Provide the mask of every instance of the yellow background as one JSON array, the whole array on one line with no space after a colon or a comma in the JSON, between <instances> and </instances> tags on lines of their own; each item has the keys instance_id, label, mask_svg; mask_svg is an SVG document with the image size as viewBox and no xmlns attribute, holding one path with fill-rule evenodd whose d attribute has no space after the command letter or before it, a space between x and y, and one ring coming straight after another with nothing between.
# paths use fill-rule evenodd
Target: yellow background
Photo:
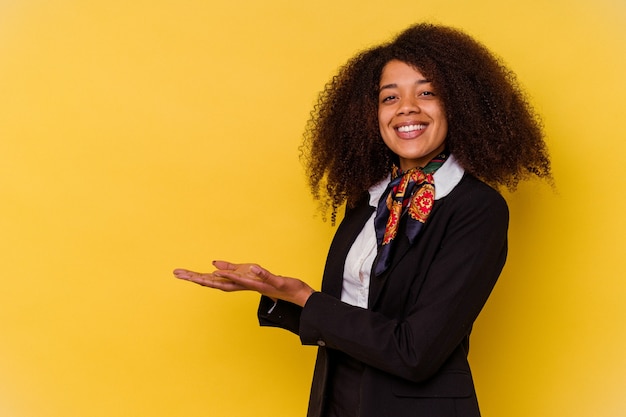
<instances>
[{"instance_id":1,"label":"yellow background","mask_svg":"<svg viewBox=\"0 0 626 417\"><path fill-rule=\"evenodd\" d=\"M304 416L315 349L300 346L297 338L281 330L256 327L256 295L217 293L173 278L170 271L177 266L208 270L212 259L259 262L277 273L301 277L318 288L326 250L334 229L322 222L309 196L298 154L301 132L319 90L341 64L360 49L385 40L415 21L428 20L464 28L498 54L515 70L545 121L558 191L536 182L524 185L514 194L505 193L512 213L509 262L474 331L471 358L484 417L626 416L626 310L625 191L626 3L621 0L530 0L521 2L446 0L427 2L248 0L90 0L1 0L0 9L0 415L4 417L223 416Z\"/></svg>"}]
</instances>

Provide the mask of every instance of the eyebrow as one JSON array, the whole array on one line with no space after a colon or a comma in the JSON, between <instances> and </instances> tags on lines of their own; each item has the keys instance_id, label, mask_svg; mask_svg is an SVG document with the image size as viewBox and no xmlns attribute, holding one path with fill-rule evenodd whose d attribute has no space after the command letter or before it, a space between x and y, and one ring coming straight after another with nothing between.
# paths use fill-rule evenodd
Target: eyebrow
<instances>
[{"instance_id":1,"label":"eyebrow","mask_svg":"<svg viewBox=\"0 0 626 417\"><path fill-rule=\"evenodd\" d=\"M397 84L393 83L389 84L387 84L380 87L379 90L380 91L387 89L397 88L398 86ZM430 83L433 81L426 79L420 79L415 82L416 85L421 85Z\"/></svg>"}]
</instances>

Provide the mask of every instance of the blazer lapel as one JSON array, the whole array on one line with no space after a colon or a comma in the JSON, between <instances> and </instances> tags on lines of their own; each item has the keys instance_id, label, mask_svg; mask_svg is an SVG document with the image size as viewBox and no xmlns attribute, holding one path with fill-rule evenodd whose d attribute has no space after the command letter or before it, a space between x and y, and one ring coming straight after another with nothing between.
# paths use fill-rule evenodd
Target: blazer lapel
<instances>
[{"instance_id":1,"label":"blazer lapel","mask_svg":"<svg viewBox=\"0 0 626 417\"><path fill-rule=\"evenodd\" d=\"M367 193L353 209L347 210L345 217L338 228L330 247L325 267L322 285L322 291L338 298L341 298L342 285L345 262L348 253L356 238L376 208L369 206L369 196Z\"/></svg>"},{"instance_id":2,"label":"blazer lapel","mask_svg":"<svg viewBox=\"0 0 626 417\"><path fill-rule=\"evenodd\" d=\"M399 232L399 235L395 238L400 240L397 242L392 255L392 262L388 269L380 276L375 276L372 268L369 291L368 306L371 309L377 302L388 279L398 263L415 244L409 244L408 238L403 233ZM436 214L436 212L442 205L445 199L436 200L429 216L429 219ZM418 239L426 232L429 223L428 218L417 238ZM376 261L375 259L374 266Z\"/></svg>"}]
</instances>

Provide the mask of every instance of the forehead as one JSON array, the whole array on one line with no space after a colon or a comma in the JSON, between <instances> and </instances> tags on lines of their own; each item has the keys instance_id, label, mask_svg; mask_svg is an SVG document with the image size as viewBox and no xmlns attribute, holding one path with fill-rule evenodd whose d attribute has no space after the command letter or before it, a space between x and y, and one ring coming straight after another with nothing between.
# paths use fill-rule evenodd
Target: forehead
<instances>
[{"instance_id":1,"label":"forehead","mask_svg":"<svg viewBox=\"0 0 626 417\"><path fill-rule=\"evenodd\" d=\"M392 60L385 65L382 70L379 83L381 87L389 83L394 84L401 81L404 82L431 82L422 73L418 68L399 60Z\"/></svg>"}]
</instances>

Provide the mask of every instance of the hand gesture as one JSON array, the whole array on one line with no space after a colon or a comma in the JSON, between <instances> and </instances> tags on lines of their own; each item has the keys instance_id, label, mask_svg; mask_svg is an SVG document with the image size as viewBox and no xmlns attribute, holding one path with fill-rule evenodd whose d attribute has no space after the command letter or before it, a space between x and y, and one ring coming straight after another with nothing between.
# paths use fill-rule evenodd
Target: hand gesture
<instances>
[{"instance_id":1,"label":"hand gesture","mask_svg":"<svg viewBox=\"0 0 626 417\"><path fill-rule=\"evenodd\" d=\"M224 261L214 261L213 265L218 269L211 273L200 273L182 269L174 269L174 275L178 278L190 281L208 287L228 292L246 290L254 291L274 299L281 299L298 305L303 306L314 291L311 287L299 279L275 275L256 264L234 264Z\"/></svg>"}]
</instances>

